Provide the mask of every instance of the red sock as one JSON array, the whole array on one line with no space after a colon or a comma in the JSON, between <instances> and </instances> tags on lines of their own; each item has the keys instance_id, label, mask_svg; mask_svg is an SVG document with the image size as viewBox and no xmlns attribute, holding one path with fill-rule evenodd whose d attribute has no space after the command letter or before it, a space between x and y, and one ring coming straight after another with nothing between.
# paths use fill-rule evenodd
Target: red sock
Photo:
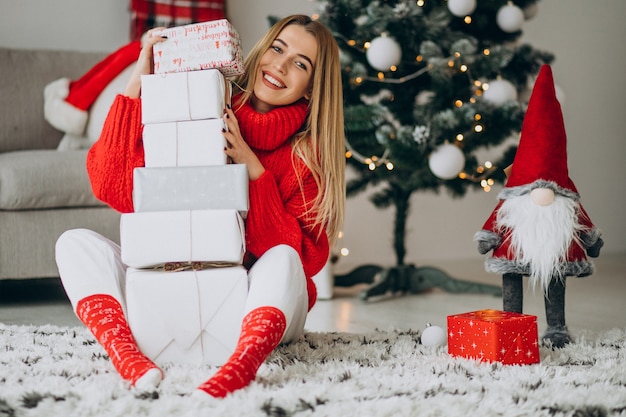
<instances>
[{"instance_id":1,"label":"red sock","mask_svg":"<svg viewBox=\"0 0 626 417\"><path fill-rule=\"evenodd\" d=\"M140 351L132 334L120 304L116 299L109 295L103 294L96 294L82 299L77 303L76 312L79 319L86 325L106 351L113 365L122 377L133 385L151 369L156 369L163 374L158 367Z\"/></svg>"},{"instance_id":2,"label":"red sock","mask_svg":"<svg viewBox=\"0 0 626 417\"><path fill-rule=\"evenodd\" d=\"M225 364L208 380L197 388L215 397L221 398L234 391L246 387L255 379L257 371L260 366L279 343L285 331L286 321L284 314L275 307L260 307L247 314L243 320L241 334L234 352Z\"/></svg>"}]
</instances>

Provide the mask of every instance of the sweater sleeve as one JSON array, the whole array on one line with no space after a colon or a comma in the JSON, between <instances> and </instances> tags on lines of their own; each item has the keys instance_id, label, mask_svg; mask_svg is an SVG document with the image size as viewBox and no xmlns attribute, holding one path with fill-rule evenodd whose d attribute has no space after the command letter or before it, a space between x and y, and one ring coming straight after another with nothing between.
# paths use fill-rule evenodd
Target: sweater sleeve
<instances>
[{"instance_id":1,"label":"sweater sleeve","mask_svg":"<svg viewBox=\"0 0 626 417\"><path fill-rule=\"evenodd\" d=\"M94 194L98 199L106 203L114 209L124 213L133 211L132 193L133 185L133 171L135 167L144 166L144 155L142 139L141 106L140 99L130 98L119 94L114 101L105 120L100 137L89 150L87 157L87 169Z\"/></svg>"},{"instance_id":2,"label":"sweater sleeve","mask_svg":"<svg viewBox=\"0 0 626 417\"><path fill-rule=\"evenodd\" d=\"M269 249L280 244L285 244L294 248L299 254L303 264L305 274L309 280L309 287L310 308L315 299L315 287L310 278L320 271L326 263L329 255L329 245L325 230L321 226L312 227L313 221L310 213L306 213L307 202L312 202L317 194L318 188L310 172L302 178L302 187L291 187L292 191L287 191L282 183L280 188L272 171L266 170L260 178L250 182L250 208L246 222L247 244L247 250L256 257L260 257Z\"/></svg>"}]
</instances>

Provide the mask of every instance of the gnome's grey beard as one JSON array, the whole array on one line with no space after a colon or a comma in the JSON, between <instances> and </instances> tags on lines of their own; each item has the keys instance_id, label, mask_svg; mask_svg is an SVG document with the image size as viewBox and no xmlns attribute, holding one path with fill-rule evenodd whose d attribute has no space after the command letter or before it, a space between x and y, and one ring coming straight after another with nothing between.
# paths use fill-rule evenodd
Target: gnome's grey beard
<instances>
[{"instance_id":1,"label":"gnome's grey beard","mask_svg":"<svg viewBox=\"0 0 626 417\"><path fill-rule=\"evenodd\" d=\"M524 265L528 264L530 273L529 278L532 286L541 285L545 293L553 276L560 277L564 268L564 264L567 260L567 253L571 243L580 244L577 240L578 232L583 228L578 222L579 203L567 197L556 195L553 203L547 206L540 206L531 201L529 194L505 199L498 212L497 225L501 228L510 230L510 247L514 254L516 263Z\"/></svg>"}]
</instances>

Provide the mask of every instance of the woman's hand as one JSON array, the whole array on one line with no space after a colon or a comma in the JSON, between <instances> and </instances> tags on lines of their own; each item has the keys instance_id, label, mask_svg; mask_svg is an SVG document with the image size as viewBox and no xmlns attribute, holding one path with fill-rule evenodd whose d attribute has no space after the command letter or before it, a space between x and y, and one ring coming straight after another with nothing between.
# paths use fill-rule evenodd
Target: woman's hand
<instances>
[{"instance_id":1,"label":"woman's hand","mask_svg":"<svg viewBox=\"0 0 626 417\"><path fill-rule=\"evenodd\" d=\"M226 155L235 163L240 164L246 164L250 180L256 180L264 173L265 169L257 157L249 146L242 137L237 120L234 113L231 108L227 108L223 119L227 127L226 131L223 134L227 142L225 150Z\"/></svg>"},{"instance_id":2,"label":"woman's hand","mask_svg":"<svg viewBox=\"0 0 626 417\"><path fill-rule=\"evenodd\" d=\"M127 83L123 94L132 98L139 98L141 87L141 75L150 74L153 72L153 47L156 43L166 41L160 34L164 27L159 27L148 30L142 37L142 47L135 67Z\"/></svg>"}]
</instances>

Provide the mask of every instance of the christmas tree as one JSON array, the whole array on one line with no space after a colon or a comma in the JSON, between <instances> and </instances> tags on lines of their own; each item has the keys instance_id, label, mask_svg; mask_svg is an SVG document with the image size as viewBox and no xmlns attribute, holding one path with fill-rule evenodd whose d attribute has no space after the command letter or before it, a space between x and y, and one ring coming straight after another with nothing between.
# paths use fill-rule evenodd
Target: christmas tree
<instances>
[{"instance_id":1,"label":"christmas tree","mask_svg":"<svg viewBox=\"0 0 626 417\"><path fill-rule=\"evenodd\" d=\"M382 0L329 0L323 2L318 19L333 31L340 47L343 74L348 163L355 175L347 183L348 197L379 185L369 199L379 208L395 207L394 248L398 267L405 264L405 228L412 194L419 191L449 191L453 197L462 197L469 188L482 188L487 192L494 183L505 181L503 169L512 162L515 151L515 140L508 140L518 137L526 107L525 94L530 90L540 66L553 60L553 55L518 42L524 22L537 12L537 0ZM498 145L502 148L494 161L479 161L477 151Z\"/></svg>"}]
</instances>

